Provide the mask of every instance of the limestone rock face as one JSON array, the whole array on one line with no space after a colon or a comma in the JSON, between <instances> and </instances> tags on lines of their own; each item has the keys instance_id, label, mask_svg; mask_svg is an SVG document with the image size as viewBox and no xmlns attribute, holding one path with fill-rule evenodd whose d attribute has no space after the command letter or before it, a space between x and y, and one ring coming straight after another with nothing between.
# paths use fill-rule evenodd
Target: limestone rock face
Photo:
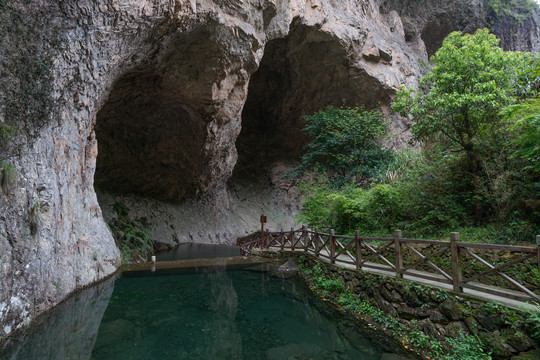
<instances>
[{"instance_id":1,"label":"limestone rock face","mask_svg":"<svg viewBox=\"0 0 540 360\"><path fill-rule=\"evenodd\" d=\"M491 12L486 0L386 0L381 2L381 11L396 11L401 17L407 41L412 45L420 49L425 45L428 55L432 56L441 45L444 38L452 31L459 31L471 33L480 28L487 27L501 39L501 46L507 50L540 52L540 13L536 11L523 17L523 19L517 20L510 17L499 17Z\"/></svg>"},{"instance_id":2,"label":"limestone rock face","mask_svg":"<svg viewBox=\"0 0 540 360\"><path fill-rule=\"evenodd\" d=\"M26 325L38 314L55 305L73 291L113 273L119 265L119 253L103 217L94 186L139 204L139 212L151 212L158 221L165 206L182 208L166 212L172 218L156 227L156 234L164 234L163 242L184 240L207 241L209 228L218 233L209 241L234 243L234 236L256 226L258 215L270 206L283 218L294 212L278 194L295 198L288 186L276 178L286 162L299 156L307 140L301 132L302 116L330 105L380 106L387 115L392 94L402 85L415 86L420 76L419 62L424 60L449 29L472 29L478 22L474 19L479 1L453 1L454 9L472 4L471 10L450 13L462 19L440 25L441 31L432 31L448 8L443 1L422 2L425 17L414 13L413 2L370 0L361 1L299 0L179 0L133 1L43 0L26 4L15 0L5 2L0 21L1 42L0 125L15 128L15 134L0 139L0 160L13 166L3 168L0 192L0 335L9 334ZM408 139L406 121L394 121L395 145ZM233 218L234 224L219 236L219 228ZM263 184L266 200L260 201L258 185Z\"/></svg>"}]
</instances>

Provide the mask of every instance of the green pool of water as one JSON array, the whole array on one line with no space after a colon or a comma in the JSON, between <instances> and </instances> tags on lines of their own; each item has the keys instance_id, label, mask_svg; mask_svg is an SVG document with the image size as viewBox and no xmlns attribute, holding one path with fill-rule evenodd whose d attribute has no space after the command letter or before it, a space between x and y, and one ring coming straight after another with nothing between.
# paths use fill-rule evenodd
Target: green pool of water
<instances>
[{"instance_id":1,"label":"green pool of water","mask_svg":"<svg viewBox=\"0 0 540 360\"><path fill-rule=\"evenodd\" d=\"M92 352L92 359L291 359L379 359L382 353L367 340L356 337L354 344L342 334L337 326L311 306L306 296L295 281L270 278L267 273L248 270L221 271L214 269L195 273L140 274L124 276L116 282L114 291L100 325L96 342Z\"/></svg>"},{"instance_id":2,"label":"green pool of water","mask_svg":"<svg viewBox=\"0 0 540 360\"><path fill-rule=\"evenodd\" d=\"M112 278L76 294L36 321L33 327L23 333L16 334L0 347L0 359L77 359L81 360L176 359L250 359L278 360L307 359L336 359L377 360L402 359L377 346L362 335L362 329L331 319L336 314L320 300L314 305L298 281L273 278L258 265L253 268L228 269L224 267L152 272L125 273L117 279Z\"/></svg>"}]
</instances>

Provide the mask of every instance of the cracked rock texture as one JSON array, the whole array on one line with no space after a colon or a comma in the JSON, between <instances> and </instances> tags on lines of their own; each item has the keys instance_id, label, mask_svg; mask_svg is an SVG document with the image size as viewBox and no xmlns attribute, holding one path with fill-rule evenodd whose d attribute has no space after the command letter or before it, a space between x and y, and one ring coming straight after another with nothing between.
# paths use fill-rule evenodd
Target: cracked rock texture
<instances>
[{"instance_id":1,"label":"cracked rock texture","mask_svg":"<svg viewBox=\"0 0 540 360\"><path fill-rule=\"evenodd\" d=\"M133 216L149 216L152 233L159 241L171 243L187 241L233 243L236 237L257 227L259 213L266 212L273 227L291 227L298 208L297 195L280 176L301 153L307 140L301 132L302 116L328 105L378 106L393 120L390 131L395 134L392 146L403 144L408 138L408 122L390 113L389 102L400 85L414 86L421 75L421 66L451 30L471 31L483 25L483 1L281 0L127 0L97 1L81 0L21 2L7 0L0 14L1 60L0 123L16 127L16 133L0 141L1 160L12 164L16 172L1 170L0 193L0 335L6 335L30 323L35 316L53 307L70 293L116 271L120 257L101 210L110 216L112 204L120 198L133 210ZM521 29L519 40L503 38L504 45L522 50L538 50L538 24L536 14ZM100 190L100 203L93 186Z\"/></svg>"}]
</instances>

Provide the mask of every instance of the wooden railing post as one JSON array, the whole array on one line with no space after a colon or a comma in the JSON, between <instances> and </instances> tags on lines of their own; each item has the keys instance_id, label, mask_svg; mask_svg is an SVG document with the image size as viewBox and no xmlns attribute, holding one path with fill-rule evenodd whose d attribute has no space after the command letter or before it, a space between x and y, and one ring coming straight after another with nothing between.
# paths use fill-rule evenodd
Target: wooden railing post
<instances>
[{"instance_id":1,"label":"wooden railing post","mask_svg":"<svg viewBox=\"0 0 540 360\"><path fill-rule=\"evenodd\" d=\"M357 230L355 232L355 240L354 238L355 243L356 259L355 258L356 265L356 269L359 270L361 269L361 263L362 259L361 252L361 245L360 232L361 231Z\"/></svg>"},{"instance_id":2,"label":"wooden railing post","mask_svg":"<svg viewBox=\"0 0 540 360\"><path fill-rule=\"evenodd\" d=\"M538 235L536 236L537 252L537 264L539 272L540 275L540 235Z\"/></svg>"},{"instance_id":3,"label":"wooden railing post","mask_svg":"<svg viewBox=\"0 0 540 360\"><path fill-rule=\"evenodd\" d=\"M315 230L314 236L315 246L315 256L318 257L319 257L319 251L320 253L319 245L320 247L319 240L319 236L318 229L317 227L313 230Z\"/></svg>"},{"instance_id":4,"label":"wooden railing post","mask_svg":"<svg viewBox=\"0 0 540 360\"><path fill-rule=\"evenodd\" d=\"M394 233L395 258L395 267L396 277L404 278L403 277L403 273L402 268L403 270L402 248L401 242L402 232L401 230L395 230Z\"/></svg>"},{"instance_id":5,"label":"wooden railing post","mask_svg":"<svg viewBox=\"0 0 540 360\"><path fill-rule=\"evenodd\" d=\"M334 264L335 264L335 242L334 233L334 229L331 229L330 232L330 248L331 252L330 255L331 263Z\"/></svg>"},{"instance_id":6,"label":"wooden railing post","mask_svg":"<svg viewBox=\"0 0 540 360\"><path fill-rule=\"evenodd\" d=\"M280 228L280 232L281 246L281 251L285 250L284 249L285 241L285 235L282 228L281 230Z\"/></svg>"},{"instance_id":7,"label":"wooden railing post","mask_svg":"<svg viewBox=\"0 0 540 360\"><path fill-rule=\"evenodd\" d=\"M302 235L304 242L304 251L307 252L308 250L308 237L307 230L305 225L303 225L302 228Z\"/></svg>"},{"instance_id":8,"label":"wooden railing post","mask_svg":"<svg viewBox=\"0 0 540 360\"><path fill-rule=\"evenodd\" d=\"M295 242L294 235L294 230L291 226L290 236L291 250L292 251L294 251Z\"/></svg>"},{"instance_id":9,"label":"wooden railing post","mask_svg":"<svg viewBox=\"0 0 540 360\"><path fill-rule=\"evenodd\" d=\"M450 235L451 259L452 267L452 273L453 291L459 293L463 292L463 287L461 286L462 276L461 262L460 255L460 251L457 242L459 242L459 232L451 232Z\"/></svg>"}]
</instances>

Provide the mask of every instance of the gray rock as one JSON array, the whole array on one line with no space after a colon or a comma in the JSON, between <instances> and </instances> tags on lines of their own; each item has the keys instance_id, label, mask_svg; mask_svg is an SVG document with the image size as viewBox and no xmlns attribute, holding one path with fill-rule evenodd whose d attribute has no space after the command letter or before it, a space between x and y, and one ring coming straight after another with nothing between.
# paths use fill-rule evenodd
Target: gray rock
<instances>
[{"instance_id":1,"label":"gray rock","mask_svg":"<svg viewBox=\"0 0 540 360\"><path fill-rule=\"evenodd\" d=\"M445 316L440 312L435 310L435 311L432 312L429 318L432 322L439 324L448 324L449 322L448 318Z\"/></svg>"},{"instance_id":2,"label":"gray rock","mask_svg":"<svg viewBox=\"0 0 540 360\"><path fill-rule=\"evenodd\" d=\"M511 360L536 360L540 358L540 350L538 349L534 349L536 350L531 350L527 352L521 353L518 355L512 357Z\"/></svg>"},{"instance_id":3,"label":"gray rock","mask_svg":"<svg viewBox=\"0 0 540 360\"><path fill-rule=\"evenodd\" d=\"M436 325L432 323L429 319L425 319L417 322L418 327L425 333L437 339L440 335L439 331L436 326Z\"/></svg>"},{"instance_id":4,"label":"gray rock","mask_svg":"<svg viewBox=\"0 0 540 360\"><path fill-rule=\"evenodd\" d=\"M471 316L468 316L464 318L464 321L467 327L471 333L477 333L479 328L479 325L475 318Z\"/></svg>"},{"instance_id":5,"label":"gray rock","mask_svg":"<svg viewBox=\"0 0 540 360\"><path fill-rule=\"evenodd\" d=\"M416 312L414 308L408 307L398 307L397 310L398 316L403 319L408 320L416 319Z\"/></svg>"},{"instance_id":6,"label":"gray rock","mask_svg":"<svg viewBox=\"0 0 540 360\"><path fill-rule=\"evenodd\" d=\"M479 324L486 330L490 332L493 332L503 327L504 322L503 321L500 316L499 316L495 314L487 314L483 312L480 312L476 314L476 318Z\"/></svg>"},{"instance_id":7,"label":"gray rock","mask_svg":"<svg viewBox=\"0 0 540 360\"><path fill-rule=\"evenodd\" d=\"M533 341L528 337L520 331L513 329L504 329L502 333L503 339L504 337L505 342L517 351L521 353L527 351L533 347Z\"/></svg>"},{"instance_id":8,"label":"gray rock","mask_svg":"<svg viewBox=\"0 0 540 360\"><path fill-rule=\"evenodd\" d=\"M449 318L449 319L454 321L463 319L463 314L459 306L457 306L451 299L447 299L439 305L439 308L442 314Z\"/></svg>"},{"instance_id":9,"label":"gray rock","mask_svg":"<svg viewBox=\"0 0 540 360\"><path fill-rule=\"evenodd\" d=\"M447 336L454 338L455 338L459 337L461 333L467 334L467 329L465 325L460 321L455 321L448 324L447 324L445 328Z\"/></svg>"},{"instance_id":10,"label":"gray rock","mask_svg":"<svg viewBox=\"0 0 540 360\"><path fill-rule=\"evenodd\" d=\"M394 303L401 303L403 300L400 294L394 289L388 289L387 286L382 286L384 287L380 287L380 294L388 301Z\"/></svg>"},{"instance_id":11,"label":"gray rock","mask_svg":"<svg viewBox=\"0 0 540 360\"><path fill-rule=\"evenodd\" d=\"M276 278L286 279L294 277L298 272L299 268L298 267L294 262L293 260L289 260L283 264L276 269L269 272L269 275Z\"/></svg>"}]
</instances>

